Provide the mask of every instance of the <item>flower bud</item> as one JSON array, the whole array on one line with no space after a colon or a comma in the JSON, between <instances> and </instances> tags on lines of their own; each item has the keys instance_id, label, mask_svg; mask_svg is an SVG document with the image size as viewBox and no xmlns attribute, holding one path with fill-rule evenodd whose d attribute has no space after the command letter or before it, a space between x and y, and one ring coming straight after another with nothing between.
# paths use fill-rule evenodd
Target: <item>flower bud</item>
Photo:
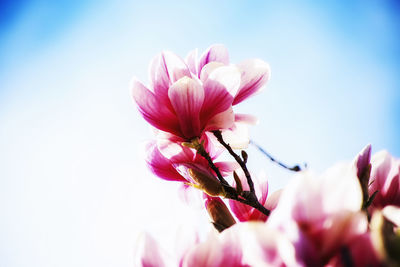
<instances>
[{"instance_id":1,"label":"flower bud","mask_svg":"<svg viewBox=\"0 0 400 267\"><path fill-rule=\"evenodd\" d=\"M203 191L207 194L211 196L224 196L225 192L221 184L215 177L208 173L203 172L195 169L189 169L189 174L194 181L196 182L195 187Z\"/></svg>"},{"instance_id":2,"label":"flower bud","mask_svg":"<svg viewBox=\"0 0 400 267\"><path fill-rule=\"evenodd\" d=\"M243 189L240 178L239 177L235 171L233 173L234 181L235 179L237 193L240 195L243 191Z\"/></svg>"},{"instance_id":3,"label":"flower bud","mask_svg":"<svg viewBox=\"0 0 400 267\"><path fill-rule=\"evenodd\" d=\"M216 229L220 232L221 232L227 228L228 228L236 223L235 219L233 217L227 207L221 199L217 197L207 197L205 204L208 213Z\"/></svg>"}]
</instances>

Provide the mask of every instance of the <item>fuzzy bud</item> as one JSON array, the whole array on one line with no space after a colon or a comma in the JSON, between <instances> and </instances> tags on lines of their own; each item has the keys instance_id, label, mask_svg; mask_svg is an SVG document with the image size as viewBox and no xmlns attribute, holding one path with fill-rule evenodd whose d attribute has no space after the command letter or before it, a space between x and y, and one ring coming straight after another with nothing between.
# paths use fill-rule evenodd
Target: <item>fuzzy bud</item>
<instances>
[{"instance_id":1,"label":"fuzzy bud","mask_svg":"<svg viewBox=\"0 0 400 267\"><path fill-rule=\"evenodd\" d=\"M208 213L213 223L215 228L220 232L221 232L227 228L228 228L236 223L235 219L233 217L227 207L222 200L218 197L207 197L205 204Z\"/></svg>"}]
</instances>

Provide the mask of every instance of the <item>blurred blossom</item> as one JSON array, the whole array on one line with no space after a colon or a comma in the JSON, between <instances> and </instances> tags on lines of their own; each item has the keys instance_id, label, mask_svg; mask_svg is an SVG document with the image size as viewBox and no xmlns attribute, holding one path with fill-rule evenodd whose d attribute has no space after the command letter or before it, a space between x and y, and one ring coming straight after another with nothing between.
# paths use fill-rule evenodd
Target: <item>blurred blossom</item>
<instances>
[{"instance_id":1,"label":"blurred blossom","mask_svg":"<svg viewBox=\"0 0 400 267\"><path fill-rule=\"evenodd\" d=\"M386 151L382 151L377 153L372 157L371 162L372 168L371 170L369 192L371 195L376 191L378 191L373 201L370 209L384 208L386 206L391 205L400 206L400 159L395 158Z\"/></svg>"},{"instance_id":2,"label":"blurred blossom","mask_svg":"<svg viewBox=\"0 0 400 267\"><path fill-rule=\"evenodd\" d=\"M320 265L327 264L330 258L340 251L343 246L347 246L351 243L353 239L367 231L367 219L365 215L360 212L362 201L362 195L360 185L357 178L355 169L349 164L337 165L329 169L319 177L308 171L304 171L297 175L283 191L276 208L267 222L270 226L280 230L287 235L296 248L296 255L300 259L307 265Z\"/></svg>"}]
</instances>

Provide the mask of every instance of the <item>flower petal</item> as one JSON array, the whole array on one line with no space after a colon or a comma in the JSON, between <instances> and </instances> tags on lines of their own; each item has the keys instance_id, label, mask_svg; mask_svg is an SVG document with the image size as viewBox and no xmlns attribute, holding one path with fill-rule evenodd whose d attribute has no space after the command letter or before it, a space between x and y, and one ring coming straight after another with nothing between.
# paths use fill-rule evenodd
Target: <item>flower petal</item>
<instances>
[{"instance_id":1,"label":"flower petal","mask_svg":"<svg viewBox=\"0 0 400 267\"><path fill-rule=\"evenodd\" d=\"M197 70L198 65L197 61L198 49L193 49L195 50L190 51L187 56L186 55L185 61L190 71L197 76L198 72L198 68Z\"/></svg>"},{"instance_id":2,"label":"flower petal","mask_svg":"<svg viewBox=\"0 0 400 267\"><path fill-rule=\"evenodd\" d=\"M205 100L201 112L201 119L202 123L205 123L215 115L224 111L231 107L233 99L237 92L240 82L240 74L237 68L233 66L224 66L218 68L211 72L207 79L204 83Z\"/></svg>"},{"instance_id":3,"label":"flower petal","mask_svg":"<svg viewBox=\"0 0 400 267\"><path fill-rule=\"evenodd\" d=\"M227 176L232 174L234 170L238 169L240 166L238 163L234 162L228 162L225 161L221 162L216 162L214 163L215 165L219 170L223 176Z\"/></svg>"},{"instance_id":4,"label":"flower petal","mask_svg":"<svg viewBox=\"0 0 400 267\"><path fill-rule=\"evenodd\" d=\"M233 149L243 149L247 148L250 141L249 136L248 127L242 123L235 123L234 126L229 129L223 130L222 133L223 138L227 144L228 143Z\"/></svg>"},{"instance_id":5,"label":"flower petal","mask_svg":"<svg viewBox=\"0 0 400 267\"><path fill-rule=\"evenodd\" d=\"M193 207L197 209L199 209L203 208L203 199L202 195L203 193L196 188L187 184L181 184L180 188L178 189L178 193L179 197L184 203Z\"/></svg>"},{"instance_id":6,"label":"flower petal","mask_svg":"<svg viewBox=\"0 0 400 267\"><path fill-rule=\"evenodd\" d=\"M254 208L251 207L247 205L241 203L235 200L230 199L229 202L229 204L230 208L235 215L238 220L242 222L249 221Z\"/></svg>"},{"instance_id":7,"label":"flower petal","mask_svg":"<svg viewBox=\"0 0 400 267\"><path fill-rule=\"evenodd\" d=\"M245 266L261 266L265 267L270 266L289 266L294 267L303 266L296 260L296 252L293 246L286 236L281 233L280 232L270 228L263 222L252 222L250 223L236 224L223 233L236 232L239 240L235 242L241 243L241 248L243 252L243 260L247 265Z\"/></svg>"},{"instance_id":8,"label":"flower petal","mask_svg":"<svg viewBox=\"0 0 400 267\"><path fill-rule=\"evenodd\" d=\"M200 74L203 67L204 66L209 63L214 61L219 62L220 62L226 65L229 64L229 56L228 51L225 46L224 46L220 44L216 44L211 46L202 54L202 55L199 61L199 65L198 70L199 74Z\"/></svg>"},{"instance_id":9,"label":"flower petal","mask_svg":"<svg viewBox=\"0 0 400 267\"><path fill-rule=\"evenodd\" d=\"M231 128L234 124L234 115L233 110L231 107L226 110L214 116L209 120L207 122L206 130L209 131L217 130L222 129L227 129Z\"/></svg>"},{"instance_id":10,"label":"flower petal","mask_svg":"<svg viewBox=\"0 0 400 267\"><path fill-rule=\"evenodd\" d=\"M208 78L210 74L211 73L216 69L220 67L224 66L224 64L219 62L211 62L207 64L202 68L200 75L200 80L204 83Z\"/></svg>"},{"instance_id":11,"label":"flower petal","mask_svg":"<svg viewBox=\"0 0 400 267\"><path fill-rule=\"evenodd\" d=\"M241 73L241 82L239 90L233 102L233 106L241 102L247 98L260 90L265 83L269 80L270 76L270 69L269 65L265 62L261 60L257 59L252 59L250 60L246 60L237 65Z\"/></svg>"},{"instance_id":12,"label":"flower petal","mask_svg":"<svg viewBox=\"0 0 400 267\"><path fill-rule=\"evenodd\" d=\"M275 209L277 205L283 190L281 189L279 190L278 190L269 195L266 202L264 206L271 211Z\"/></svg>"},{"instance_id":13,"label":"flower petal","mask_svg":"<svg viewBox=\"0 0 400 267\"><path fill-rule=\"evenodd\" d=\"M357 177L361 178L364 173L366 170L370 162L371 154L371 145L369 144L358 154L354 162L357 169Z\"/></svg>"},{"instance_id":14,"label":"flower petal","mask_svg":"<svg viewBox=\"0 0 400 267\"><path fill-rule=\"evenodd\" d=\"M165 101L161 96L157 96L136 79L134 79L132 83L132 95L134 100L138 106L138 108L145 120L158 129L175 134L176 135L180 135L180 129L176 115L164 105Z\"/></svg>"},{"instance_id":15,"label":"flower petal","mask_svg":"<svg viewBox=\"0 0 400 267\"><path fill-rule=\"evenodd\" d=\"M156 241L148 233L143 233L139 238L138 242L138 246L135 252L135 256L136 266L149 267L161 267L165 266L165 258L163 251L161 251Z\"/></svg>"},{"instance_id":16,"label":"flower petal","mask_svg":"<svg viewBox=\"0 0 400 267\"><path fill-rule=\"evenodd\" d=\"M175 82L181 78L186 76L191 77L191 74L189 69L185 62L178 56L173 53L168 51L164 51L155 57L152 61L150 65L150 75L155 94L162 97L167 99L169 87Z\"/></svg>"},{"instance_id":17,"label":"flower petal","mask_svg":"<svg viewBox=\"0 0 400 267\"><path fill-rule=\"evenodd\" d=\"M196 154L191 148L183 146L179 143L166 139L158 139L157 142L157 146L161 154L166 158L170 160L174 163L188 162L192 162L195 160Z\"/></svg>"},{"instance_id":18,"label":"flower petal","mask_svg":"<svg viewBox=\"0 0 400 267\"><path fill-rule=\"evenodd\" d=\"M171 101L171 103L177 115L183 135L187 138L190 139L194 137L200 137L201 129L199 114L204 100L204 91L200 83L193 79L186 77L184 77L172 85L169 90L168 95Z\"/></svg>"},{"instance_id":19,"label":"flower petal","mask_svg":"<svg viewBox=\"0 0 400 267\"><path fill-rule=\"evenodd\" d=\"M176 170L172 165L171 161L163 156L160 152L155 142L152 142L147 145L146 149L148 150L146 161L150 170L156 175L161 178L165 180L174 181L178 181L187 182Z\"/></svg>"},{"instance_id":20,"label":"flower petal","mask_svg":"<svg viewBox=\"0 0 400 267\"><path fill-rule=\"evenodd\" d=\"M388 206L386 206L382 211L382 212L386 219L387 219L392 222L395 226L396 227L400 227L400 208L396 206L390 205Z\"/></svg>"},{"instance_id":21,"label":"flower petal","mask_svg":"<svg viewBox=\"0 0 400 267\"><path fill-rule=\"evenodd\" d=\"M208 266L219 267L229 266L236 267L242 267L247 266L242 264L242 251L237 239L237 235L234 231L230 231L230 228L219 234L215 231L211 232L206 241L198 244L191 247L183 258L182 257L181 266L184 267L199 266L204 267Z\"/></svg>"},{"instance_id":22,"label":"flower petal","mask_svg":"<svg viewBox=\"0 0 400 267\"><path fill-rule=\"evenodd\" d=\"M400 206L400 161L391 156L387 151L381 151L373 155L371 162L372 167L370 178L369 194L372 195L376 191L378 191L372 203L371 208L381 208L387 205L393 205Z\"/></svg>"},{"instance_id":23,"label":"flower petal","mask_svg":"<svg viewBox=\"0 0 400 267\"><path fill-rule=\"evenodd\" d=\"M252 125L256 125L258 122L258 118L256 116L249 114L241 114L235 113L235 122L238 123L236 122L244 123Z\"/></svg>"}]
</instances>

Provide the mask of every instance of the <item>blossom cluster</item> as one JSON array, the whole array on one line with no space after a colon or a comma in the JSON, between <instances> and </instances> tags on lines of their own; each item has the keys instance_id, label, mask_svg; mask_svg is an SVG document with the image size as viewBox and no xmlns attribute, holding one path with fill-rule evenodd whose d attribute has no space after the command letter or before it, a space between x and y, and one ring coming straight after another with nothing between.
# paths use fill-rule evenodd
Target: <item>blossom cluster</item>
<instances>
[{"instance_id":1,"label":"blossom cluster","mask_svg":"<svg viewBox=\"0 0 400 267\"><path fill-rule=\"evenodd\" d=\"M243 148L249 141L243 130L244 124L254 122L254 117L246 114L235 114L233 107L259 91L269 79L270 73L268 64L258 59L246 60L236 65L230 64L227 49L221 45L213 45L198 58L195 49L184 60L170 52L163 52L150 63L150 86L146 86L137 80L133 80L132 91L133 97L143 118L154 127L155 139L148 144L146 161L152 173L165 180L180 182L185 193L190 188L198 189L215 230L205 240L193 239L171 260L150 235L144 235L136 254L137 266L223 266L400 266L400 160L383 151L371 156L371 145L366 146L352 162L335 165L319 175L309 170L293 169L298 171L284 189L269 194L267 181L253 179L246 165L248 154L242 150L239 156L234 149ZM231 162L217 160L225 150L236 160Z\"/></svg>"}]
</instances>

